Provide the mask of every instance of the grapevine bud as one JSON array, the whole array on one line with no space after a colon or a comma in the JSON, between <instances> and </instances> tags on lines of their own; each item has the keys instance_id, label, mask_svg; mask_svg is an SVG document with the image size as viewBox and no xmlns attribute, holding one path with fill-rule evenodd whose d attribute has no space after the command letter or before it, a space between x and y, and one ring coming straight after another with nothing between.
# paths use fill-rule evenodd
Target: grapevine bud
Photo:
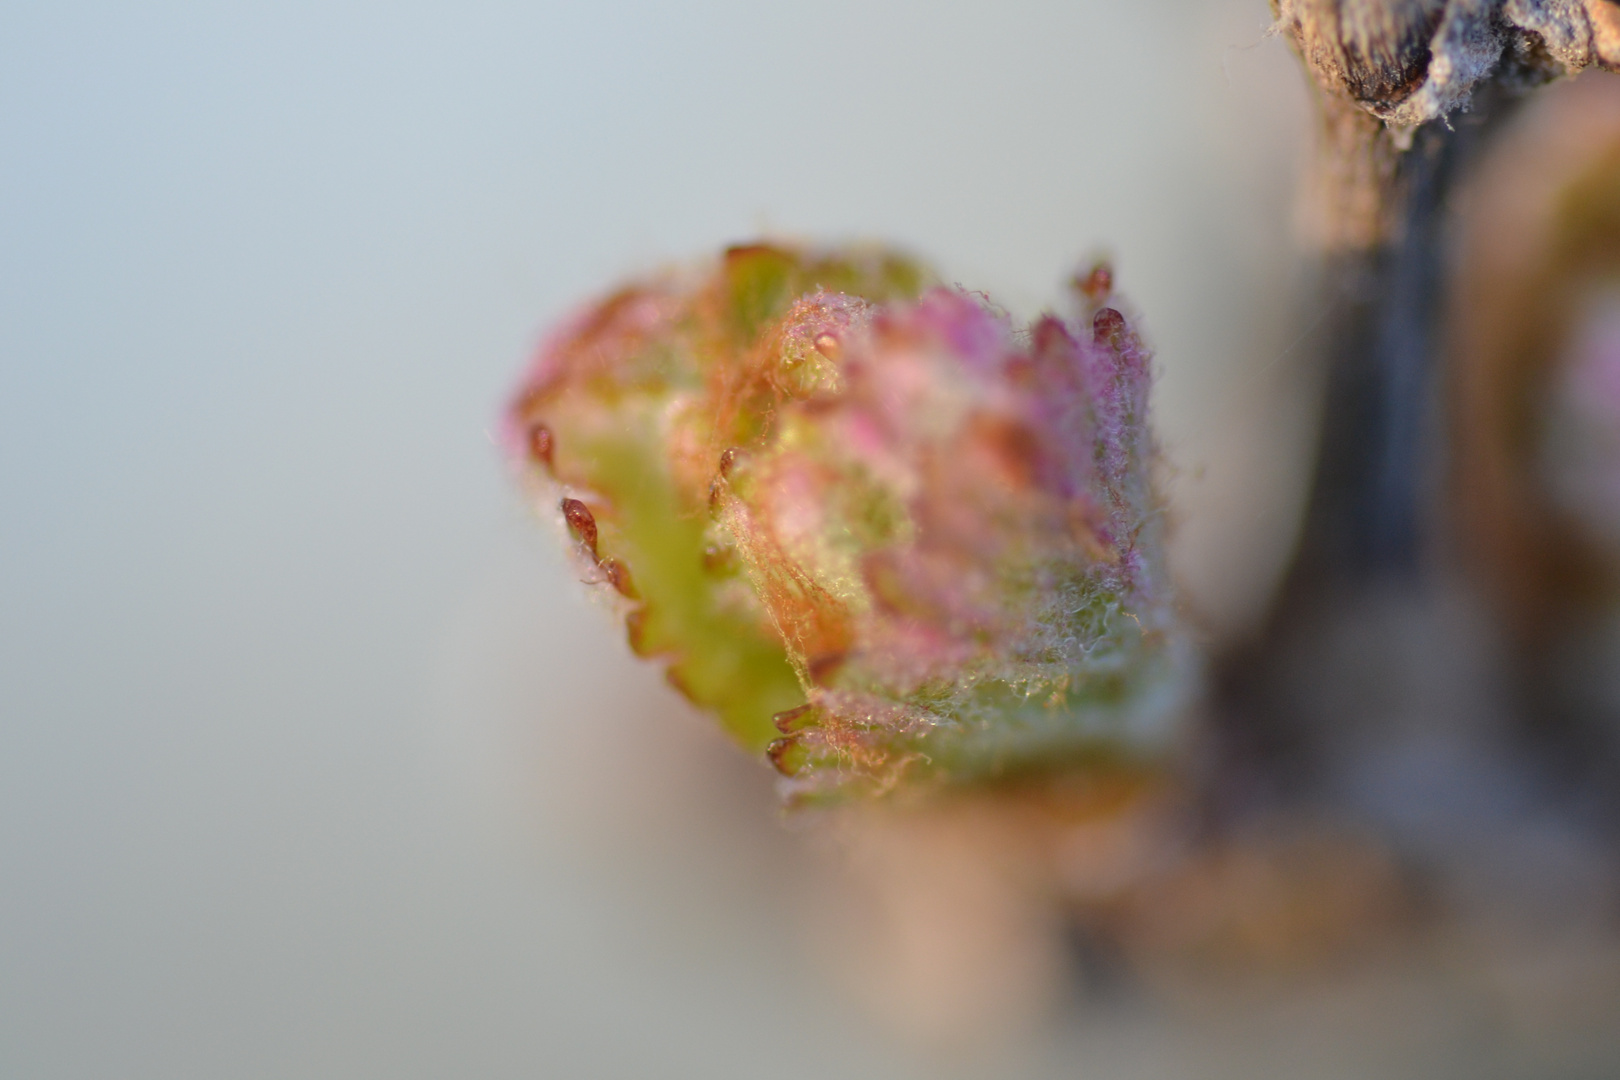
<instances>
[{"instance_id":1,"label":"grapevine bud","mask_svg":"<svg viewBox=\"0 0 1620 1080\"><path fill-rule=\"evenodd\" d=\"M1112 274L1102 267L1077 281L1078 324L1046 316L1024 331L977 295L925 286L927 273L896 255L804 252L759 247L732 250L707 277L634 285L588 311L549 342L511 413L514 448L546 448L532 474L564 487L563 505L590 505L594 545L575 544L629 603L639 652L668 656L672 681L778 768L792 797L886 791L901 783L974 783L1082 759L1163 754L1190 679L1162 557L1163 514L1150 477L1155 453L1148 425L1149 354L1132 322L1112 301Z\"/></svg>"}]
</instances>

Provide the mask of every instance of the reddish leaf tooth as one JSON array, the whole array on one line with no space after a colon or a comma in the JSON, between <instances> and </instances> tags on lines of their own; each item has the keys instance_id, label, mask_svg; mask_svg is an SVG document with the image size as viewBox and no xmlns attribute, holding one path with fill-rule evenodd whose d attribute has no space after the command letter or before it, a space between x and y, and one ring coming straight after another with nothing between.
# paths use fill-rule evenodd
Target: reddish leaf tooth
<instances>
[{"instance_id":1,"label":"reddish leaf tooth","mask_svg":"<svg viewBox=\"0 0 1620 1080\"><path fill-rule=\"evenodd\" d=\"M812 708L811 704L807 703L791 709L774 714L772 718L774 726L784 735L792 735L801 730L814 718L811 716Z\"/></svg>"},{"instance_id":2,"label":"reddish leaf tooth","mask_svg":"<svg viewBox=\"0 0 1620 1080\"><path fill-rule=\"evenodd\" d=\"M1096 344L1106 344L1116 349L1120 346L1122 336L1126 329L1126 322L1124 317L1117 309L1106 307L1098 311L1093 319L1093 339Z\"/></svg>"},{"instance_id":3,"label":"reddish leaf tooth","mask_svg":"<svg viewBox=\"0 0 1620 1080\"><path fill-rule=\"evenodd\" d=\"M737 569L737 553L734 547L711 544L705 548L702 558L702 565L705 572L712 575L730 574Z\"/></svg>"},{"instance_id":4,"label":"reddish leaf tooth","mask_svg":"<svg viewBox=\"0 0 1620 1080\"><path fill-rule=\"evenodd\" d=\"M561 502L561 510L571 533L595 562L598 558L597 549L598 530L594 517L588 507L578 499L564 498Z\"/></svg>"},{"instance_id":5,"label":"reddish leaf tooth","mask_svg":"<svg viewBox=\"0 0 1620 1080\"><path fill-rule=\"evenodd\" d=\"M627 598L635 599L637 596L629 569L620 559L609 557L601 561L599 565L607 582L619 593Z\"/></svg>"},{"instance_id":6,"label":"reddish leaf tooth","mask_svg":"<svg viewBox=\"0 0 1620 1080\"><path fill-rule=\"evenodd\" d=\"M1085 276L1077 275L1073 284L1081 293L1094 302L1100 303L1112 294L1113 286L1113 274L1111 266L1106 262L1097 262Z\"/></svg>"},{"instance_id":7,"label":"reddish leaf tooth","mask_svg":"<svg viewBox=\"0 0 1620 1080\"><path fill-rule=\"evenodd\" d=\"M797 739L790 737L784 737L773 741L767 746L766 755L772 766L783 776L794 777L800 770L800 764L788 756L797 746Z\"/></svg>"},{"instance_id":8,"label":"reddish leaf tooth","mask_svg":"<svg viewBox=\"0 0 1620 1080\"><path fill-rule=\"evenodd\" d=\"M835 652L812 657L807 662L807 674L811 682L820 685L825 685L844 664L848 657L847 652Z\"/></svg>"},{"instance_id":9,"label":"reddish leaf tooth","mask_svg":"<svg viewBox=\"0 0 1620 1080\"><path fill-rule=\"evenodd\" d=\"M548 471L554 468L555 439L551 430L544 424L536 423L530 427L528 434L528 450L531 460L543 465Z\"/></svg>"}]
</instances>

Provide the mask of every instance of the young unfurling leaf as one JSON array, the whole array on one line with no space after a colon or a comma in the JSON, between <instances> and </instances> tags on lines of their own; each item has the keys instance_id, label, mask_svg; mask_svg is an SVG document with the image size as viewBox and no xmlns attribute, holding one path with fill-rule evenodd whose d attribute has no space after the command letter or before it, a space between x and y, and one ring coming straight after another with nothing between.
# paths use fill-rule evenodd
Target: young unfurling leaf
<instances>
[{"instance_id":1,"label":"young unfurling leaf","mask_svg":"<svg viewBox=\"0 0 1620 1080\"><path fill-rule=\"evenodd\" d=\"M1150 475L1154 453L1148 422L1149 355L1130 319L1111 303L1111 274L1099 269L1076 290L1077 320L1046 317L1023 329L978 296L940 287L913 261L882 251L811 252L759 246L733 249L704 274L667 276L627 287L584 311L548 341L510 411L511 440L565 522L591 577L618 591L636 652L665 659L671 681L751 749L766 751L794 797L890 790L899 784L968 783L1084 760L1150 758L1167 750L1190 676L1161 555L1163 523Z\"/></svg>"}]
</instances>

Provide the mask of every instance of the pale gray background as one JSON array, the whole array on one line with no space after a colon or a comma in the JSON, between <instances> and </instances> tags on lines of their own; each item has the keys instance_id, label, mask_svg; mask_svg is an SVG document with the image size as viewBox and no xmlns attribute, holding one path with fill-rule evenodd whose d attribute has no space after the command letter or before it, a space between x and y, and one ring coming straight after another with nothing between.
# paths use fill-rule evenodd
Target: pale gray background
<instances>
[{"instance_id":1,"label":"pale gray background","mask_svg":"<svg viewBox=\"0 0 1620 1080\"><path fill-rule=\"evenodd\" d=\"M706 804L624 748L651 738L671 760L707 737L655 677L632 664L520 501L486 433L544 324L621 275L758 234L896 240L1024 314L1052 300L1077 259L1107 247L1161 354L1160 419L1184 505L1177 558L1214 634L1251 618L1292 529L1301 420L1269 405L1301 323L1287 237L1293 166L1307 127L1302 86L1260 0L747 3L7 4L0 8L0 1074L10 1077L926 1076L944 1068L870 1019L786 941L772 898L797 870L771 862L777 834L763 775L733 803ZM962 1063L969 1074L1172 1075L1161 1038L1079 1019L997 1063Z\"/></svg>"}]
</instances>

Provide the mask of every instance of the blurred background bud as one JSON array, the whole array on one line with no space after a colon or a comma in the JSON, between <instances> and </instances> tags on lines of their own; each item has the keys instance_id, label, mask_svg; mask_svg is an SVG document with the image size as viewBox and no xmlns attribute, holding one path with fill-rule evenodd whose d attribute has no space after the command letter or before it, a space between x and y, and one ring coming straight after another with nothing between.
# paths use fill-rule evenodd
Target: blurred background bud
<instances>
[{"instance_id":1,"label":"blurred background bud","mask_svg":"<svg viewBox=\"0 0 1620 1080\"><path fill-rule=\"evenodd\" d=\"M1597 77L1553 88L1531 104L1482 163L1459 206L1452 300L1447 315L1452 365L1451 400L1460 548L1494 613L1500 617L1516 660L1516 697L1526 725L1540 746L1553 749L1566 775L1596 780L1609 819L1620 813L1620 689L1613 674L1620 665L1620 90L1615 80Z\"/></svg>"}]
</instances>

